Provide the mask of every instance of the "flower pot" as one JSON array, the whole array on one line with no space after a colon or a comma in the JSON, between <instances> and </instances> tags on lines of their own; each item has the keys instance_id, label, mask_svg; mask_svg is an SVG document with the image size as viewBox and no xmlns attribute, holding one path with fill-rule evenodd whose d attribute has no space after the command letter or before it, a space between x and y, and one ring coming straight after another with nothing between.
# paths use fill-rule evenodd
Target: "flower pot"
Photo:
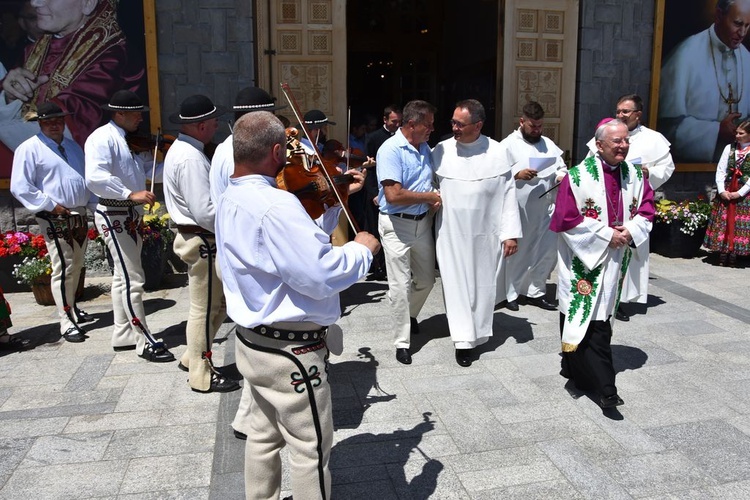
<instances>
[{"instance_id":1,"label":"flower pot","mask_svg":"<svg viewBox=\"0 0 750 500\"><path fill-rule=\"evenodd\" d=\"M31 290L37 303L40 305L55 305L55 303L51 288L51 277L47 275L37 279L37 281L31 285ZM83 268L80 275L78 284L75 295L76 300L80 300L83 296L85 281L85 275L86 269Z\"/></svg>"},{"instance_id":2,"label":"flower pot","mask_svg":"<svg viewBox=\"0 0 750 500\"><path fill-rule=\"evenodd\" d=\"M676 258L692 258L696 256L702 245L706 231L706 227L698 228L693 235L684 234L681 229L682 225L679 221L668 224L661 222L655 222L650 237L650 251L667 257Z\"/></svg>"},{"instance_id":3,"label":"flower pot","mask_svg":"<svg viewBox=\"0 0 750 500\"><path fill-rule=\"evenodd\" d=\"M15 255L10 255L0 258L0 287L5 293L28 292L30 291L30 286L23 283L18 283L17 279L13 275L14 265L23 263L23 257L17 254Z\"/></svg>"},{"instance_id":4,"label":"flower pot","mask_svg":"<svg viewBox=\"0 0 750 500\"><path fill-rule=\"evenodd\" d=\"M161 240L156 241L144 241L141 254L141 262L144 273L144 289L148 291L156 290L160 286L166 267L167 255Z\"/></svg>"}]
</instances>

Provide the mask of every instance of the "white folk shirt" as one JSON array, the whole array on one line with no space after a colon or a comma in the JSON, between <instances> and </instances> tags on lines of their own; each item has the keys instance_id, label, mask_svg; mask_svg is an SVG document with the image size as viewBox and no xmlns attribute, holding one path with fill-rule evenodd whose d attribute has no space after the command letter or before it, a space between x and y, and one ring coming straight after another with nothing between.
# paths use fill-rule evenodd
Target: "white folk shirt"
<instances>
[{"instance_id":1,"label":"white folk shirt","mask_svg":"<svg viewBox=\"0 0 750 500\"><path fill-rule=\"evenodd\" d=\"M87 187L95 194L102 198L125 200L133 192L145 190L146 186L147 173L151 172L152 164L146 159L146 155L137 155L131 152L125 138L126 131L111 121L93 131L86 141L84 149L85 153Z\"/></svg>"},{"instance_id":2,"label":"white folk shirt","mask_svg":"<svg viewBox=\"0 0 750 500\"><path fill-rule=\"evenodd\" d=\"M233 146L233 136L231 135L218 145L211 160L210 173L209 172L210 194L214 206L217 206L220 198L228 186L229 180L234 171Z\"/></svg>"},{"instance_id":3,"label":"white folk shirt","mask_svg":"<svg viewBox=\"0 0 750 500\"><path fill-rule=\"evenodd\" d=\"M228 315L238 324L247 328L278 322L312 322L324 326L332 325L340 316L339 292L343 291L366 275L372 260L372 254L365 246L353 241L339 247L331 245L329 235L338 223L340 208L329 209L317 222L313 221L293 194L276 188L275 179L260 175L249 175L238 178L232 178L217 207L216 226L216 240Z\"/></svg>"},{"instance_id":4,"label":"white folk shirt","mask_svg":"<svg viewBox=\"0 0 750 500\"><path fill-rule=\"evenodd\" d=\"M503 262L503 241L521 237L521 226L510 165L504 161L504 153L499 142L482 135L472 144L462 144L452 138L438 144L431 153L443 204L436 218L436 246L451 337L454 342L469 343L465 348L473 347L492 335L494 304L504 299L504 291L496 289Z\"/></svg>"},{"instance_id":5,"label":"white folk shirt","mask_svg":"<svg viewBox=\"0 0 750 500\"><path fill-rule=\"evenodd\" d=\"M750 52L742 45L732 51L719 40L713 25L707 29L689 37L680 43L670 54L662 67L658 117L660 122L659 129L673 145L673 154L678 161L713 162L718 156L717 144L720 122L728 113L728 104L721 98L721 93L728 97L728 77L738 83L732 85L734 99L741 98L739 103L733 105L733 109L741 114L741 120L750 117ZM734 72L734 76L726 74L729 68Z\"/></svg>"},{"instance_id":6,"label":"white folk shirt","mask_svg":"<svg viewBox=\"0 0 750 500\"><path fill-rule=\"evenodd\" d=\"M525 140L519 128L507 136L500 144L504 148L506 157L503 161L512 166L513 175L529 167L529 158L555 157L556 174L544 177L536 177L528 181L515 180L516 193L522 225L523 238L519 243L519 250L508 262L504 277L507 300L515 300L519 294L534 297L543 296L546 292L546 280L556 264L556 235L549 230L551 215L554 208L554 191L544 193L552 188L558 176L565 173L566 166L562 158L563 151L550 139L543 135L537 143L532 143Z\"/></svg>"},{"instance_id":7,"label":"white folk shirt","mask_svg":"<svg viewBox=\"0 0 750 500\"><path fill-rule=\"evenodd\" d=\"M84 155L79 145L71 139L64 137L61 144L68 159L64 159L55 142L40 133L20 144L14 155L10 189L13 195L29 210L33 212L53 210L57 204L69 208L95 205L95 199L87 188L85 182Z\"/></svg>"},{"instance_id":8,"label":"white folk shirt","mask_svg":"<svg viewBox=\"0 0 750 500\"><path fill-rule=\"evenodd\" d=\"M214 229L215 209L209 193L209 175L210 163L203 151L203 143L188 135L180 133L165 156L164 167L164 193L166 206L172 220L179 225L197 225L213 233Z\"/></svg>"}]
</instances>

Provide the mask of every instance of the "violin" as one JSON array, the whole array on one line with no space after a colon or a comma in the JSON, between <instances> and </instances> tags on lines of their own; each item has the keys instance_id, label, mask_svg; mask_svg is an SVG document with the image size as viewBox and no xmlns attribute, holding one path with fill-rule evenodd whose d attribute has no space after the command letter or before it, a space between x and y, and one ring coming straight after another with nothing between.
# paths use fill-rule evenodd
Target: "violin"
<instances>
[{"instance_id":1,"label":"violin","mask_svg":"<svg viewBox=\"0 0 750 500\"><path fill-rule=\"evenodd\" d=\"M126 140L132 152L136 154L147 152L153 153L156 149L164 155L168 150L176 139L175 136L166 134L158 136L159 140L158 149L157 146L157 136L145 136L132 133L128 133L126 136Z\"/></svg>"},{"instance_id":2,"label":"violin","mask_svg":"<svg viewBox=\"0 0 750 500\"><path fill-rule=\"evenodd\" d=\"M357 148L347 148L340 142L334 139L326 141L323 148L323 157L332 159L343 160L345 163L348 157L349 161L348 164L349 168L356 168L369 167L373 166L364 152Z\"/></svg>"},{"instance_id":3,"label":"violin","mask_svg":"<svg viewBox=\"0 0 750 500\"><path fill-rule=\"evenodd\" d=\"M349 174L342 174L337 167L331 160L324 160L304 123L298 106L287 83L281 83L282 90L305 135L311 143L314 153L311 160L307 157L297 138L298 133L295 128L287 129L287 163L277 176L277 184L279 188L284 189L296 195L312 218L318 218L329 208L336 204L340 204L352 229L357 233L360 231L347 205L349 185L355 178Z\"/></svg>"},{"instance_id":4,"label":"violin","mask_svg":"<svg viewBox=\"0 0 750 500\"><path fill-rule=\"evenodd\" d=\"M278 187L297 196L308 214L314 219L318 218L329 208L339 203L339 196L342 203L347 203L349 186L355 178L350 174L342 174L332 161L324 161L323 165L309 158L296 138L297 131L293 128L287 128L287 164L277 175L276 179ZM328 182L329 177L332 181L332 185ZM338 197L334 191L338 192Z\"/></svg>"}]
</instances>

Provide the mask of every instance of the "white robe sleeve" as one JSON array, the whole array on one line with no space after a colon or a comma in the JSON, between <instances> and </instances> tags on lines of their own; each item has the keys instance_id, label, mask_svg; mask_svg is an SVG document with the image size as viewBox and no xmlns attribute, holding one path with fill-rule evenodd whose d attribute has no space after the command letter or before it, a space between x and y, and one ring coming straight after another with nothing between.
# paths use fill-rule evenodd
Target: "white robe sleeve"
<instances>
[{"instance_id":1,"label":"white robe sleeve","mask_svg":"<svg viewBox=\"0 0 750 500\"><path fill-rule=\"evenodd\" d=\"M603 264L608 255L608 246L611 240L614 230L603 223L592 218L584 217L583 221L577 226L561 233L565 243L575 255L582 261L586 268L591 270Z\"/></svg>"}]
</instances>

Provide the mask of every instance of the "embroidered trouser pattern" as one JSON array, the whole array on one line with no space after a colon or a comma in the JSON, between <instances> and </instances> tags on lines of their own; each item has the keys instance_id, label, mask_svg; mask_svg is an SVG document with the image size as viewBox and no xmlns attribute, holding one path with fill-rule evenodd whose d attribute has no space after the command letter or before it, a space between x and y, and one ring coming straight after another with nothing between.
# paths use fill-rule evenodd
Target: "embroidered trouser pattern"
<instances>
[{"instance_id":1,"label":"embroidered trouser pattern","mask_svg":"<svg viewBox=\"0 0 750 500\"><path fill-rule=\"evenodd\" d=\"M77 320L74 309L75 305L75 295L84 261L84 256L87 245L87 226L71 227L66 220L60 220L51 216L48 212L38 213L36 218L40 231L44 238L50 259L51 267L50 285L57 309L60 322L60 334L64 333L70 328L76 325ZM72 210L86 217L86 207L77 207Z\"/></svg>"},{"instance_id":2,"label":"embroidered trouser pattern","mask_svg":"<svg viewBox=\"0 0 750 500\"><path fill-rule=\"evenodd\" d=\"M289 459L293 497L301 499L329 499L331 482L329 462L333 433L330 386L328 380L327 365L328 349L323 341L302 346L249 333L237 333L236 346L237 366L252 394L245 453L245 480L246 500L280 498L281 466L280 451L285 444L289 447Z\"/></svg>"},{"instance_id":3,"label":"embroidered trouser pattern","mask_svg":"<svg viewBox=\"0 0 750 500\"><path fill-rule=\"evenodd\" d=\"M188 267L190 305L186 331L187 348L179 361L189 369L189 384L191 388L203 391L209 390L211 378L210 353L212 344L216 334L226 316L226 305L224 299L222 284L216 273L216 246L214 236L201 234L187 234L177 233L174 242L174 251Z\"/></svg>"},{"instance_id":4,"label":"embroidered trouser pattern","mask_svg":"<svg viewBox=\"0 0 750 500\"><path fill-rule=\"evenodd\" d=\"M147 326L143 300L144 273L141 262L142 241L140 227L142 215L140 207L107 207L100 204L96 208L95 222L113 258L114 268L111 291L113 305L114 327L112 338L112 347L121 347L135 344L137 354L142 354L147 342L152 345L156 343Z\"/></svg>"}]
</instances>

